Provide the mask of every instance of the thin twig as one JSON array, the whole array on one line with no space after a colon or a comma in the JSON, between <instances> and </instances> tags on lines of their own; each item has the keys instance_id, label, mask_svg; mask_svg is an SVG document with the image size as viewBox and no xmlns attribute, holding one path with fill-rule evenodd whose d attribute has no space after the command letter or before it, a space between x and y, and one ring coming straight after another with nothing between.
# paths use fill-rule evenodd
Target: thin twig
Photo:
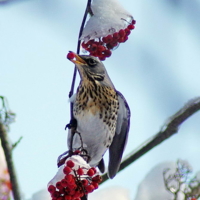
<instances>
[{"instance_id":1,"label":"thin twig","mask_svg":"<svg viewBox=\"0 0 200 200\"><path fill-rule=\"evenodd\" d=\"M13 161L12 156L12 148L9 142L5 126L0 121L0 137L1 141L5 156L7 164L8 170L10 177L10 178L12 189L14 200L19 200L21 199L20 192L18 184L16 175Z\"/></svg>"},{"instance_id":2,"label":"thin twig","mask_svg":"<svg viewBox=\"0 0 200 200\"><path fill-rule=\"evenodd\" d=\"M179 127L181 124L195 113L200 110L200 96L196 98L191 100L176 113L172 116L170 117L168 121L157 134L152 137L145 142L138 148L132 151L124 160L121 164L119 171L123 170L125 168L153 148L174 134L178 132ZM102 177L103 180L102 183L109 179L108 178L107 174L104 174Z\"/></svg>"},{"instance_id":3,"label":"thin twig","mask_svg":"<svg viewBox=\"0 0 200 200\"><path fill-rule=\"evenodd\" d=\"M83 32L83 31L87 17L87 16L91 9L91 0L88 0L87 4L83 18L80 29L78 39L77 50L77 54L81 53L80 52L80 48L81 42L80 38ZM74 70L72 81L71 88L69 94L69 99L74 93L74 89L77 72L77 69L75 65ZM70 105L71 119L75 118L73 116L73 104L71 101Z\"/></svg>"}]
</instances>

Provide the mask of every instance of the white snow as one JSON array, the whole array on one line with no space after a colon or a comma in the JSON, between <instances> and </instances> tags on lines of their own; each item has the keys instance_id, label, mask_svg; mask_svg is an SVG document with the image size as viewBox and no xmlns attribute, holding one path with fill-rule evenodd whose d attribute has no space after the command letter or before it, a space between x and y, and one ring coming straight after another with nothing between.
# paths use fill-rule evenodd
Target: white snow
<instances>
[{"instance_id":1,"label":"white snow","mask_svg":"<svg viewBox=\"0 0 200 200\"><path fill-rule=\"evenodd\" d=\"M80 40L84 40L86 42L92 39L103 37L118 31L121 29L124 29L127 25L127 21L131 21L132 17L130 13L124 9L122 5L120 4L118 0L93 0L91 7L92 10L94 15L90 18L86 24L85 28L84 28L82 36L81 35Z\"/></svg>"},{"instance_id":2,"label":"white snow","mask_svg":"<svg viewBox=\"0 0 200 200\"><path fill-rule=\"evenodd\" d=\"M174 172L176 168L176 162L166 162L159 164L155 167L148 173L144 179L140 184L138 188L138 190L136 196L134 200L153 200L157 199L161 200L173 200L173 195L165 189L165 187L163 177L163 171L168 168L171 169L166 173L170 174Z\"/></svg>"}]
</instances>

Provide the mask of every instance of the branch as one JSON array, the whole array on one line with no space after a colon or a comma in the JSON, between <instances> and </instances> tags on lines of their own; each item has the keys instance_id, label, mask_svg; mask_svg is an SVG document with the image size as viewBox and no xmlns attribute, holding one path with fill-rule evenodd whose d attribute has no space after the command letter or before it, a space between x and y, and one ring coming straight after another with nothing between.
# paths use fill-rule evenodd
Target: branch
<instances>
[{"instance_id":1,"label":"branch","mask_svg":"<svg viewBox=\"0 0 200 200\"><path fill-rule=\"evenodd\" d=\"M176 113L168 119L168 122L164 124L164 125L161 129L157 134L150 138L145 142L138 148L132 151L124 160L121 164L119 171L123 170L125 168L133 162L162 142L174 134L178 132L179 127L182 123L196 112L200 110L200 97L198 97L191 100ZM102 183L109 179L105 173L102 177L103 180Z\"/></svg>"},{"instance_id":2,"label":"branch","mask_svg":"<svg viewBox=\"0 0 200 200\"><path fill-rule=\"evenodd\" d=\"M80 52L80 48L81 42L79 38L81 37L84 27L88 13L91 13L91 0L88 0L87 4L83 18L80 29L78 39L77 50L77 54L81 53ZM76 78L77 70L76 65L74 68L74 72L72 80L71 87L69 94L69 98L73 95L74 91L75 82ZM73 104L71 101L70 105L71 119L75 118L73 116Z\"/></svg>"},{"instance_id":3,"label":"branch","mask_svg":"<svg viewBox=\"0 0 200 200\"><path fill-rule=\"evenodd\" d=\"M12 148L9 142L7 135L6 129L2 122L0 122L0 137L1 141L5 156L7 164L8 170L10 176L11 186L12 184L12 189L14 200L19 200L21 199L20 195L19 188L16 175L14 166L12 156Z\"/></svg>"}]
</instances>

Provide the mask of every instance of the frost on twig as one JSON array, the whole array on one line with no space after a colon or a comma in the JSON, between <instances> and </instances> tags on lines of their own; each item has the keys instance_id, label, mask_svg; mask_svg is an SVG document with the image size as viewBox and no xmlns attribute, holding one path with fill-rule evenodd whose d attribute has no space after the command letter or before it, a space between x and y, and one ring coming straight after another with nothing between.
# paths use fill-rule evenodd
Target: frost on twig
<instances>
[{"instance_id":1,"label":"frost on twig","mask_svg":"<svg viewBox=\"0 0 200 200\"><path fill-rule=\"evenodd\" d=\"M166 169L163 173L164 183L167 190L174 195L174 196L173 200L180 200L178 199L187 200L195 200L199 198L200 196L200 177L196 176L194 178L190 178L191 172L192 174L192 169L190 165L189 165L187 161L179 160L178 159L176 169L174 173L169 174L170 169Z\"/></svg>"},{"instance_id":2,"label":"frost on twig","mask_svg":"<svg viewBox=\"0 0 200 200\"><path fill-rule=\"evenodd\" d=\"M6 127L8 131L9 129L10 122L11 123L15 121L15 117L16 117L15 113L12 112L9 108L7 100L4 96L0 96L1 102L2 104L0 108L0 122L4 124Z\"/></svg>"}]
</instances>

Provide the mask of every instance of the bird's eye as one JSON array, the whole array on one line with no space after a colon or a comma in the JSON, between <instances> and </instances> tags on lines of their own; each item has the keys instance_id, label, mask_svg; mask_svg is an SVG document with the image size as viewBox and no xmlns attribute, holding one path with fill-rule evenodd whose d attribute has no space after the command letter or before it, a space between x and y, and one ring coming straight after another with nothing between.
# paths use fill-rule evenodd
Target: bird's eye
<instances>
[{"instance_id":1,"label":"bird's eye","mask_svg":"<svg viewBox=\"0 0 200 200\"><path fill-rule=\"evenodd\" d=\"M88 61L88 63L91 67L92 66L96 65L96 61L94 59L90 58Z\"/></svg>"}]
</instances>

